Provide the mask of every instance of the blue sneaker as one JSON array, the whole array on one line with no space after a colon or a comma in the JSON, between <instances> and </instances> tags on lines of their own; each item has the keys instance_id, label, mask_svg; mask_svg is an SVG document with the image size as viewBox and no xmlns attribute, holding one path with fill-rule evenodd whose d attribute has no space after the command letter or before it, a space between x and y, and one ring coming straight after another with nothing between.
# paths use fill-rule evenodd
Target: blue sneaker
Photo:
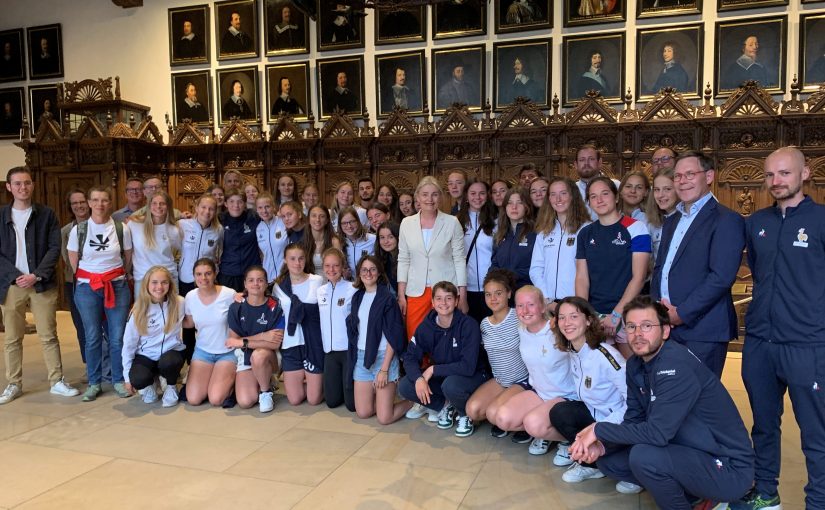
<instances>
[{"instance_id":1,"label":"blue sneaker","mask_svg":"<svg viewBox=\"0 0 825 510\"><path fill-rule=\"evenodd\" d=\"M759 493L755 488L750 491L740 500L732 503L728 506L732 510L781 510L781 503L778 494L771 496Z\"/></svg>"}]
</instances>

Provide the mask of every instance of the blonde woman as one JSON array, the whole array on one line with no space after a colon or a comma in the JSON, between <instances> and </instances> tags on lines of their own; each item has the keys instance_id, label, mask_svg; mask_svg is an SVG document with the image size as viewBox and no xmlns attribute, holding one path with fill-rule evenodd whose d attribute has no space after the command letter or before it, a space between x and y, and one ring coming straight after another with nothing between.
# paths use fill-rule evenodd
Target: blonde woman
<instances>
[{"instance_id":1,"label":"blonde woman","mask_svg":"<svg viewBox=\"0 0 825 510\"><path fill-rule=\"evenodd\" d=\"M181 233L175 221L174 211L171 198L167 193L160 191L152 197L147 207L145 215L134 215L126 226L130 232L133 246L132 273L135 283L135 300L142 280L150 268L154 266L161 266L167 268L177 282L177 265L175 259L175 252L179 252L181 248Z\"/></svg>"}]
</instances>

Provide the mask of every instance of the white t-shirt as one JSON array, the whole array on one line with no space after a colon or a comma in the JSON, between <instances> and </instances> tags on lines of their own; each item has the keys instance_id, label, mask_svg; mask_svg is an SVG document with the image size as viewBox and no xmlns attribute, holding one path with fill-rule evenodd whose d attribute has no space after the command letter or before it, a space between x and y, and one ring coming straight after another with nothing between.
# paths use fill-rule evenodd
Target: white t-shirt
<instances>
[{"instance_id":1,"label":"white t-shirt","mask_svg":"<svg viewBox=\"0 0 825 510\"><path fill-rule=\"evenodd\" d=\"M199 289L192 290L185 296L185 315L192 317L197 330L196 347L210 354L223 354L233 350L224 346L228 336L228 309L234 301L235 291L228 287L222 286L214 302L209 305L204 305L199 297Z\"/></svg>"},{"instance_id":2,"label":"white t-shirt","mask_svg":"<svg viewBox=\"0 0 825 510\"><path fill-rule=\"evenodd\" d=\"M132 274L136 281L142 280L149 269L154 266L159 265L168 269L172 275L174 280L177 281L177 266L174 256L174 251L181 251L181 232L178 227L165 224L154 225L153 231L155 243L155 248L151 249L147 246L144 234L144 226L142 222L131 221L125 225L131 233L134 249L132 260ZM153 221L148 216L144 221Z\"/></svg>"},{"instance_id":3,"label":"white t-shirt","mask_svg":"<svg viewBox=\"0 0 825 510\"><path fill-rule=\"evenodd\" d=\"M32 212L32 207L25 209L17 209L12 206L12 216L16 237L16 254L15 267L25 275L30 273L27 257L26 243L25 236L26 227L31 216Z\"/></svg>"},{"instance_id":4,"label":"white t-shirt","mask_svg":"<svg viewBox=\"0 0 825 510\"><path fill-rule=\"evenodd\" d=\"M357 346L359 350L366 350L367 331L369 322L369 314L376 295L376 291L372 292L365 292L359 307L358 313L359 325L359 332ZM387 337L382 333L382 337L377 351L386 351L387 347Z\"/></svg>"},{"instance_id":5,"label":"white t-shirt","mask_svg":"<svg viewBox=\"0 0 825 510\"><path fill-rule=\"evenodd\" d=\"M554 335L550 327L550 323L548 321L538 333L531 333L523 326L519 328L519 347L522 358L527 368L529 376L529 383L540 397L545 401L560 397L571 399L576 397L574 382L570 367L568 353L557 349L554 344Z\"/></svg>"},{"instance_id":6,"label":"white t-shirt","mask_svg":"<svg viewBox=\"0 0 825 510\"><path fill-rule=\"evenodd\" d=\"M101 274L123 266L123 261L121 257L121 249L114 222L111 218L105 223L97 224L90 218L87 224L87 233L85 242L82 248L82 256L78 264L79 268L90 273ZM77 224L71 229L67 245L67 251L81 252L78 246ZM132 237L129 229L124 225L123 236L124 250L132 250ZM89 283L89 279L78 278L78 282Z\"/></svg>"},{"instance_id":7,"label":"white t-shirt","mask_svg":"<svg viewBox=\"0 0 825 510\"><path fill-rule=\"evenodd\" d=\"M305 281L297 285L292 285L292 292L296 296L303 302L317 304L317 289L323 285L323 281L321 277L312 273ZM301 325L299 323L293 335L289 335L285 327L284 338L280 349L286 349L304 344L304 338ZM275 285L277 299L283 310L285 319L288 323L289 314L291 309L291 296L287 296L279 286Z\"/></svg>"}]
</instances>

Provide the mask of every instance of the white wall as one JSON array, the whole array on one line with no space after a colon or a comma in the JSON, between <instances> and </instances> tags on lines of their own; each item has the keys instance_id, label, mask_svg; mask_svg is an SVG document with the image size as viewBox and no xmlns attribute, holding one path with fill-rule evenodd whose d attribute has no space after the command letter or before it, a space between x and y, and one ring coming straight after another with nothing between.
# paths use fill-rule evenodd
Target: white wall
<instances>
[{"instance_id":1,"label":"white wall","mask_svg":"<svg viewBox=\"0 0 825 510\"><path fill-rule=\"evenodd\" d=\"M65 81L73 81L120 76L122 98L150 106L154 120L165 134L164 114L172 112L172 105L168 42L168 8L209 3L196 0L145 0L144 7L128 9L117 7L109 0L4 0L0 30L56 23L62 23ZM719 19L744 19L759 15L789 13L786 78L788 88L798 66L799 54L799 12L825 11L825 3L799 5L801 0L791 0L790 6L736 11L716 14L717 0L704 0L703 15L636 20L636 0L627 0L627 22L569 28L562 28L562 1L554 0L553 56L552 61L552 93L561 93L561 47L563 35L627 30L626 81L633 88L636 66L636 28L674 26L703 21L705 28L704 82L711 81L713 76L713 49L715 45L715 22ZM400 50L468 45L487 42L487 97L492 95L492 42L548 36L547 31L494 35L492 1L488 7L488 36L373 47L373 22L372 11L365 22L367 48L318 53L315 49L316 43L315 27L312 22L310 34L313 50L309 58L365 54L366 105L370 113L372 125L376 125L376 106L374 53L392 53ZM238 60L217 64L213 40L211 66L213 79L218 68L259 63L261 111L265 111L264 68L269 63L307 60L305 55ZM24 163L24 152L4 139L0 144L0 171ZM315 66L311 67L313 113L318 116ZM39 80L1 85L7 87L50 84L56 80ZM176 67L174 71L203 69L204 66ZM263 5L259 0L259 18L263 21ZM429 81L430 53L426 52ZM430 92L430 109L434 101Z\"/></svg>"}]
</instances>

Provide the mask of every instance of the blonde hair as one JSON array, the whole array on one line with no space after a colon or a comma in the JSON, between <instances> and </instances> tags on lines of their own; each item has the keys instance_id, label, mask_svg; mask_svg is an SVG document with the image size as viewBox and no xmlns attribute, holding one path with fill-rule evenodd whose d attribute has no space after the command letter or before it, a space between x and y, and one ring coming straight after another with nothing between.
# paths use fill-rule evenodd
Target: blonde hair
<instances>
[{"instance_id":1,"label":"blonde hair","mask_svg":"<svg viewBox=\"0 0 825 510\"><path fill-rule=\"evenodd\" d=\"M415 189L413 198L416 198L423 187L430 185L435 187L438 190L439 194L443 194L443 190L440 184L436 178L432 176L424 176L419 182ZM455 173L454 171L449 173Z\"/></svg>"},{"instance_id":2,"label":"blonde hair","mask_svg":"<svg viewBox=\"0 0 825 510\"><path fill-rule=\"evenodd\" d=\"M174 216L174 210L171 197L165 192L159 191L146 205L145 213L134 217L133 221L143 224L143 232L147 249L155 249L157 246L154 237L154 224L151 212L151 204L154 199L159 196L163 198L167 207L166 217L163 223L172 228L178 229Z\"/></svg>"},{"instance_id":3,"label":"blonde hair","mask_svg":"<svg viewBox=\"0 0 825 510\"><path fill-rule=\"evenodd\" d=\"M664 211L661 210L656 202L652 186L651 190L646 200L645 211L649 226L662 227L664 220ZM673 180L674 168L666 168L661 170L654 175L654 187L655 185L655 179L659 177L664 177L671 180L675 184Z\"/></svg>"},{"instance_id":4,"label":"blonde hair","mask_svg":"<svg viewBox=\"0 0 825 510\"><path fill-rule=\"evenodd\" d=\"M178 290L174 280L169 270L162 266L153 266L147 272L141 282L136 301L132 309L132 313L135 320L135 325L139 335L148 335L148 309L152 303L152 299L148 289L151 277L154 273L163 272L169 283L169 289L166 296L166 300L168 312L168 317L165 324L164 333L168 335L177 325L177 319L179 316Z\"/></svg>"},{"instance_id":5,"label":"blonde hair","mask_svg":"<svg viewBox=\"0 0 825 510\"><path fill-rule=\"evenodd\" d=\"M219 220L219 208L217 203L217 199L210 194L205 194L197 198L195 202L195 209L199 206L202 201L206 199L211 200L215 203L215 212L208 228L213 231L217 233L221 231L222 227Z\"/></svg>"}]
</instances>

